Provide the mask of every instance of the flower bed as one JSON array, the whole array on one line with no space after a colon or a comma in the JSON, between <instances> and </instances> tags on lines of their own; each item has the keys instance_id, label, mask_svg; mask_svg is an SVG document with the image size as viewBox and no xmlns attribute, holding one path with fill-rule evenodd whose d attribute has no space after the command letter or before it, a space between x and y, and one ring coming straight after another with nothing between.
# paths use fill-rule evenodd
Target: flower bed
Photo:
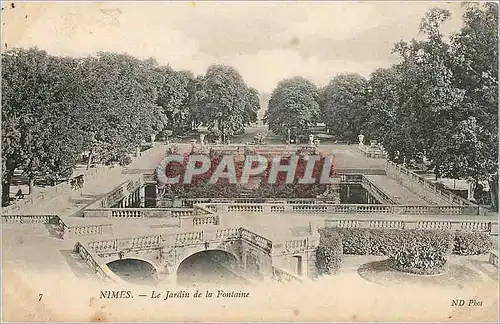
<instances>
[{"instance_id":1,"label":"flower bed","mask_svg":"<svg viewBox=\"0 0 500 324\"><path fill-rule=\"evenodd\" d=\"M287 181L287 174L284 172L278 172L275 181L269 179L271 175L271 157L267 157L268 161L268 167L260 174L251 177L250 182L259 184L253 188L249 188L247 184L232 183L226 178L218 178L215 183L211 183L210 180L215 172L223 156L221 155L210 156L211 165L207 172L203 174L193 176L189 183L183 184L185 172L189 155L184 155L184 163L174 162L170 162L165 168L165 175L170 178L180 177L178 182L174 184L166 185L164 196L166 198L180 197L187 198L204 197L225 198L229 198L249 195L256 198L315 198L324 193L327 188L327 184L321 184L320 181L325 161L325 157L321 157L316 162L313 169L312 176L316 181L313 183L302 184L298 182L305 176L307 160L299 156L298 161L292 181ZM235 161L234 165L237 180L241 179L245 161ZM280 163L284 165L290 163L290 157L282 157ZM329 176L333 176L335 172L332 167ZM252 164L252 168L257 167L256 160ZM200 164L194 165L199 168Z\"/></svg>"}]
</instances>

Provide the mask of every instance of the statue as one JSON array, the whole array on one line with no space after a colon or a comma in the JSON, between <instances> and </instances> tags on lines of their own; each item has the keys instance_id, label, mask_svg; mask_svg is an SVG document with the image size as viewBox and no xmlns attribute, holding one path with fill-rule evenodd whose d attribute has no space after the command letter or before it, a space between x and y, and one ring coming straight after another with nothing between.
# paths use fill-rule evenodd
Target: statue
<instances>
[{"instance_id":1,"label":"statue","mask_svg":"<svg viewBox=\"0 0 500 324\"><path fill-rule=\"evenodd\" d=\"M360 134L358 135L359 145L359 146L363 146L364 145L363 143L364 139L364 135Z\"/></svg>"},{"instance_id":2,"label":"statue","mask_svg":"<svg viewBox=\"0 0 500 324\"><path fill-rule=\"evenodd\" d=\"M315 135L311 134L309 136L309 143L310 145L314 145L314 136Z\"/></svg>"},{"instance_id":3,"label":"statue","mask_svg":"<svg viewBox=\"0 0 500 324\"><path fill-rule=\"evenodd\" d=\"M205 144L205 134L200 134L200 141L202 146L206 145Z\"/></svg>"}]
</instances>

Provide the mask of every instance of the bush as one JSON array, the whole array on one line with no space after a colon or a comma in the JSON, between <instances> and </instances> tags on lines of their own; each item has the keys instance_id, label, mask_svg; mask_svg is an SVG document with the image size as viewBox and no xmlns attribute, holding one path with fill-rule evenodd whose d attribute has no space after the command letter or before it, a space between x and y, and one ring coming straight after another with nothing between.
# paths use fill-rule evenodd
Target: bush
<instances>
[{"instance_id":1,"label":"bush","mask_svg":"<svg viewBox=\"0 0 500 324\"><path fill-rule=\"evenodd\" d=\"M454 236L452 232L435 230L410 230L388 229L346 228L325 228L320 231L320 235L326 238L336 233L340 234L342 245L342 249L345 254L369 255L385 255L389 257L390 264L395 268L404 271L422 274L429 274L439 272L446 262L446 255L451 253L454 241L453 240Z\"/></svg>"},{"instance_id":2,"label":"bush","mask_svg":"<svg viewBox=\"0 0 500 324\"><path fill-rule=\"evenodd\" d=\"M119 163L121 166L125 166L129 165L132 161L132 159L129 155L126 155L122 156L119 162Z\"/></svg>"},{"instance_id":3,"label":"bush","mask_svg":"<svg viewBox=\"0 0 500 324\"><path fill-rule=\"evenodd\" d=\"M323 232L320 237L320 241L319 245L316 250L316 265L319 275L328 275L333 274L339 270L341 264L343 252L342 251L342 244L341 237L335 232L327 232L322 229L319 232Z\"/></svg>"},{"instance_id":4,"label":"bush","mask_svg":"<svg viewBox=\"0 0 500 324\"><path fill-rule=\"evenodd\" d=\"M453 253L461 255L476 255L488 253L493 247L493 242L489 234L490 233L478 232L456 232L454 242Z\"/></svg>"},{"instance_id":5,"label":"bush","mask_svg":"<svg viewBox=\"0 0 500 324\"><path fill-rule=\"evenodd\" d=\"M454 235L451 231L428 230L401 230L404 241L400 248L392 248L388 251L389 261L390 265L401 271L419 274L435 274L440 272L446 263L446 255L451 253L453 246L453 242Z\"/></svg>"}]
</instances>

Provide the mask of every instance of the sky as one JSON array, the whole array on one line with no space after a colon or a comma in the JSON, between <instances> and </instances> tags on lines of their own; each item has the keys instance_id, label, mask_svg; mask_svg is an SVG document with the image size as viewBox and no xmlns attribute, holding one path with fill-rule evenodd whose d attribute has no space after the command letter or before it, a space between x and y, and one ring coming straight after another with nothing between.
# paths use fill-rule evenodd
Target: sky
<instances>
[{"instance_id":1,"label":"sky","mask_svg":"<svg viewBox=\"0 0 500 324\"><path fill-rule=\"evenodd\" d=\"M377 68L387 67L398 61L396 55L390 55L394 42L419 37L418 26L423 15L432 7L448 8L452 13L452 18L442 27L445 33L457 32L461 26L461 3L435 2L326 2L274 2L268 1L242 2L131 2L15 2L2 1L2 48L29 47L36 46L56 55L85 56L101 51L110 51L130 54L140 58L154 57L161 65L169 65L176 69L190 70L197 74L203 74L211 63L229 64L237 69L247 83L262 92L270 93L281 79L296 76L304 76L320 86L327 84L332 77L341 73L358 73L366 77Z\"/></svg>"}]
</instances>

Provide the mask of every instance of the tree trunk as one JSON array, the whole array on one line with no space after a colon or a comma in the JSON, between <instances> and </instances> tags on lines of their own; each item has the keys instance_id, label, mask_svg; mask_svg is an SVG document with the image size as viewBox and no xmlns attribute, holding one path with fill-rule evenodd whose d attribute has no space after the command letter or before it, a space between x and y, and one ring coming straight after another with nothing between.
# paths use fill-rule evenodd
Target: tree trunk
<instances>
[{"instance_id":1,"label":"tree trunk","mask_svg":"<svg viewBox=\"0 0 500 324\"><path fill-rule=\"evenodd\" d=\"M6 169L5 175L2 180L2 206L6 206L10 204L10 186L15 169L16 168L7 164Z\"/></svg>"},{"instance_id":2,"label":"tree trunk","mask_svg":"<svg viewBox=\"0 0 500 324\"><path fill-rule=\"evenodd\" d=\"M10 197L10 183L11 179L2 179L4 180L2 183L2 206L6 206L9 205Z\"/></svg>"},{"instance_id":3,"label":"tree trunk","mask_svg":"<svg viewBox=\"0 0 500 324\"><path fill-rule=\"evenodd\" d=\"M28 194L31 195L33 192L34 182L34 178L30 177L29 180L29 190Z\"/></svg>"},{"instance_id":4,"label":"tree trunk","mask_svg":"<svg viewBox=\"0 0 500 324\"><path fill-rule=\"evenodd\" d=\"M88 158L87 165L86 169L88 170L90 167L93 155L93 149L91 148L89 152Z\"/></svg>"},{"instance_id":5,"label":"tree trunk","mask_svg":"<svg viewBox=\"0 0 500 324\"><path fill-rule=\"evenodd\" d=\"M494 211L498 211L498 198L499 200L498 193L498 173L497 173L488 181L489 183L489 190L491 202L491 206Z\"/></svg>"}]
</instances>

